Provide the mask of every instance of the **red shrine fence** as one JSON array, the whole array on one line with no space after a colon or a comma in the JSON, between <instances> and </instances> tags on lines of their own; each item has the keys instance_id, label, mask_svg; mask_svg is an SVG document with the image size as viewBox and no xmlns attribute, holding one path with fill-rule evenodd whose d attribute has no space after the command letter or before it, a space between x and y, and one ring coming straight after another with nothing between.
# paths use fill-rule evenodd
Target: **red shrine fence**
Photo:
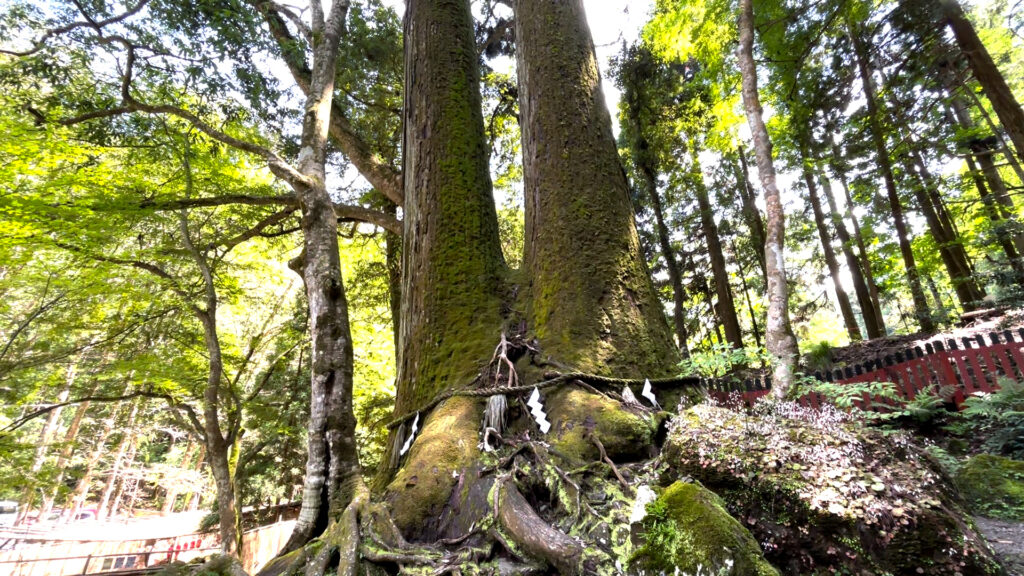
<instances>
[{"instance_id":1,"label":"red shrine fence","mask_svg":"<svg viewBox=\"0 0 1024 576\"><path fill-rule=\"evenodd\" d=\"M967 397L979 392L988 393L999 389L1001 378L1024 383L1024 328L965 338L936 340L860 364L813 374L819 380L841 384L888 382L894 384L897 394L907 402L922 393L938 394L959 408ZM718 380L708 382L709 395L719 401L730 405L741 401L748 405L768 393L771 387L770 376L746 379L742 382ZM813 392L800 397L797 401L806 407L817 408L827 401L820 393Z\"/></svg>"}]
</instances>

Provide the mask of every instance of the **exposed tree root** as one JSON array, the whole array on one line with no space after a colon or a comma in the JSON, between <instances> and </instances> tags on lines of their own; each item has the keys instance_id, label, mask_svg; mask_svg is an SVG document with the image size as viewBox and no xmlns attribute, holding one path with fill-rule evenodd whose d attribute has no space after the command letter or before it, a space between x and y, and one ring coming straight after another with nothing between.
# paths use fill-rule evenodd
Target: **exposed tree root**
<instances>
[{"instance_id":1,"label":"exposed tree root","mask_svg":"<svg viewBox=\"0 0 1024 576\"><path fill-rule=\"evenodd\" d=\"M513 482L503 477L496 482L495 503L496 514L502 528L530 555L543 560L553 566L563 575L571 575L580 573L583 553L582 545L545 522L528 503Z\"/></svg>"}]
</instances>

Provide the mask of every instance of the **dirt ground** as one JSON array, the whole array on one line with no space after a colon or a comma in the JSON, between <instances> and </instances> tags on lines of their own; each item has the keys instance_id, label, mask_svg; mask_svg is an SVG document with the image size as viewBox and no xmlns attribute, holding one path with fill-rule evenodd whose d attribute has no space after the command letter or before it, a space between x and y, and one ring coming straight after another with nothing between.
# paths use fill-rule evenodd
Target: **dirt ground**
<instances>
[{"instance_id":1,"label":"dirt ground","mask_svg":"<svg viewBox=\"0 0 1024 576\"><path fill-rule=\"evenodd\" d=\"M1024 576L1024 523L997 520L980 517L976 517L975 519L980 530L990 543L1004 565L1009 576Z\"/></svg>"}]
</instances>

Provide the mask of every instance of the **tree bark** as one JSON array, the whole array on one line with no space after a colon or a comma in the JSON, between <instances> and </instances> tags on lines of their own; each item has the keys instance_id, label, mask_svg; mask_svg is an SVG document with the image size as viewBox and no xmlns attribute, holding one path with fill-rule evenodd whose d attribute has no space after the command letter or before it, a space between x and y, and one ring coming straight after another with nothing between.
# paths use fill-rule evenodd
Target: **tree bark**
<instances>
[{"instance_id":1,"label":"tree bark","mask_svg":"<svg viewBox=\"0 0 1024 576\"><path fill-rule=\"evenodd\" d=\"M411 0L406 6L405 31L404 231L402 257L400 340L395 415L418 410L447 389L467 386L478 376L480 365L488 360L501 333L504 264L488 167L489 148L485 139L479 87L479 69L469 0ZM399 528L427 535L436 527L436 515L445 505L459 473L479 455L477 434L482 407L478 401L454 397L433 410L419 415L417 434L398 471L392 476L395 462L382 466L381 479L390 481L386 493ZM411 432L411 421L390 436L388 445L397 459Z\"/></svg>"},{"instance_id":2,"label":"tree bark","mask_svg":"<svg viewBox=\"0 0 1024 576\"><path fill-rule=\"evenodd\" d=\"M832 280L841 314L850 339L855 342L861 340L862 336L858 325L847 293L841 283L839 267L832 244L832 235L828 228L805 146L802 155L803 155L802 170L806 184L816 226L823 251L825 261Z\"/></svg>"},{"instance_id":3,"label":"tree bark","mask_svg":"<svg viewBox=\"0 0 1024 576\"><path fill-rule=\"evenodd\" d=\"M764 219L756 204L756 193L750 180L748 164L743 146L737 148L739 163L739 171L737 172L738 188L743 214L750 233L756 256L765 285L767 285L767 268L765 258L765 239L766 235Z\"/></svg>"},{"instance_id":4,"label":"tree bark","mask_svg":"<svg viewBox=\"0 0 1024 576\"><path fill-rule=\"evenodd\" d=\"M890 156L887 148L879 109L877 103L875 86L868 60L867 50L857 31L850 25L850 38L853 45L868 111L869 125L877 163L885 184L894 226L907 277L908 284L914 305L914 314L922 331L929 333L934 332L935 328L923 289L912 248L900 198L895 183Z\"/></svg>"},{"instance_id":5,"label":"tree bark","mask_svg":"<svg viewBox=\"0 0 1024 576\"><path fill-rule=\"evenodd\" d=\"M777 398L784 398L793 386L798 353L797 342L790 325L788 298L788 290L784 260L784 213L779 191L777 187L772 155L772 145L763 119L757 84L757 72L753 54L754 32L754 14L751 0L740 0L738 25L739 45L737 52L739 66L742 78L742 97L747 118L753 138L759 175L765 195L766 215L766 232L765 251L768 285L768 309L765 339L767 351L774 357L772 394Z\"/></svg>"},{"instance_id":6,"label":"tree bark","mask_svg":"<svg viewBox=\"0 0 1024 576\"><path fill-rule=\"evenodd\" d=\"M853 243L842 216L838 211L837 204L829 181L823 172L819 174L819 181L828 205L830 218L840 242L841 247L852 281L864 323L867 339L879 338L885 335L884 328L879 326L878 320L879 314L875 307L861 264L853 250Z\"/></svg>"},{"instance_id":7,"label":"tree bark","mask_svg":"<svg viewBox=\"0 0 1024 576\"><path fill-rule=\"evenodd\" d=\"M690 139L691 175L703 232L711 264L717 299L716 308L724 330L726 339L733 348L739 349L743 347L742 334L735 305L730 287L728 271L715 217L715 212L710 202L709 194L704 179L695 142Z\"/></svg>"},{"instance_id":8,"label":"tree bark","mask_svg":"<svg viewBox=\"0 0 1024 576\"><path fill-rule=\"evenodd\" d=\"M308 456L299 518L284 551L294 550L316 536L348 506L362 477L355 442L355 418L352 406L353 376L353 351L345 289L341 273L337 221L326 185L326 169L339 45L344 31L349 4L347 0L335 0L326 16L319 0L311 2L313 65L305 107L298 170L305 180L290 182L299 199L302 215L303 251L294 267L301 273L306 290L312 346L311 361L311 414L308 429Z\"/></svg>"},{"instance_id":9,"label":"tree bark","mask_svg":"<svg viewBox=\"0 0 1024 576\"><path fill-rule=\"evenodd\" d=\"M56 462L57 477L54 482L54 486L50 496L45 498L40 513L40 519L45 519L49 514L57 497L64 478L66 468L75 449L82 421L91 404L88 400L78 405L67 430L64 436L64 442ZM94 394L99 385L94 385L88 395Z\"/></svg>"},{"instance_id":10,"label":"tree bark","mask_svg":"<svg viewBox=\"0 0 1024 576\"><path fill-rule=\"evenodd\" d=\"M685 312L686 293L683 285L681 273L675 253L671 245L668 227L665 220L661 196L658 189L658 180L655 168L646 162L638 162L638 169L645 184L655 217L656 230L659 244L666 266L673 295L673 324L680 351L684 357L689 357L689 350L687 345L688 333Z\"/></svg>"},{"instance_id":11,"label":"tree bark","mask_svg":"<svg viewBox=\"0 0 1024 576\"><path fill-rule=\"evenodd\" d=\"M139 400L132 400L129 411L123 430L121 439L115 452L114 457L102 494L97 510L97 520L102 520L108 516L107 508L118 479L125 456L136 434L136 418L140 408Z\"/></svg>"},{"instance_id":12,"label":"tree bark","mask_svg":"<svg viewBox=\"0 0 1024 576\"><path fill-rule=\"evenodd\" d=\"M870 256L867 250L865 238L858 219L853 209L854 202L846 176L839 162L841 156L838 144L833 144L831 160L832 169L838 178L843 190L846 208L845 215L851 222L858 251L858 258L873 308L879 336L886 336L887 330L883 310L873 272ZM828 198L832 198L830 186L822 184ZM833 212L836 212L834 205L834 199L832 199Z\"/></svg>"},{"instance_id":13,"label":"tree bark","mask_svg":"<svg viewBox=\"0 0 1024 576\"><path fill-rule=\"evenodd\" d=\"M626 176L619 158L603 93L593 43L580 0L557 1L517 0L515 28L523 154L526 233L524 265L532 280L529 323L547 354L566 364L582 371L623 375L664 374L674 364L677 354L640 248Z\"/></svg>"},{"instance_id":14,"label":"tree bark","mask_svg":"<svg viewBox=\"0 0 1024 576\"><path fill-rule=\"evenodd\" d=\"M1024 159L1024 112L1014 96L1001 73L957 0L939 0L945 22L949 25L960 49L967 58L976 79L983 89L999 119L1014 145L1018 158Z\"/></svg>"}]
</instances>

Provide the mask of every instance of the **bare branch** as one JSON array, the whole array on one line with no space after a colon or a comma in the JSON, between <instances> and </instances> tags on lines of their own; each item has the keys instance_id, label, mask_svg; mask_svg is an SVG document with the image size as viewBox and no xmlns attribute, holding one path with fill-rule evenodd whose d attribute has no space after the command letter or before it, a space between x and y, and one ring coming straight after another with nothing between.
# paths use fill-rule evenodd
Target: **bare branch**
<instances>
[{"instance_id":1,"label":"bare branch","mask_svg":"<svg viewBox=\"0 0 1024 576\"><path fill-rule=\"evenodd\" d=\"M0 49L0 53L18 57L29 56L45 48L47 41L51 38L65 34L79 28L92 28L102 35L102 28L106 26L120 22L138 13L148 4L150 0L140 0L136 6L121 14L98 22L87 15L81 5L77 1L75 4L86 19L85 22L78 21L59 27L47 30L40 38L33 42L32 48L24 51L13 51Z\"/></svg>"}]
</instances>

